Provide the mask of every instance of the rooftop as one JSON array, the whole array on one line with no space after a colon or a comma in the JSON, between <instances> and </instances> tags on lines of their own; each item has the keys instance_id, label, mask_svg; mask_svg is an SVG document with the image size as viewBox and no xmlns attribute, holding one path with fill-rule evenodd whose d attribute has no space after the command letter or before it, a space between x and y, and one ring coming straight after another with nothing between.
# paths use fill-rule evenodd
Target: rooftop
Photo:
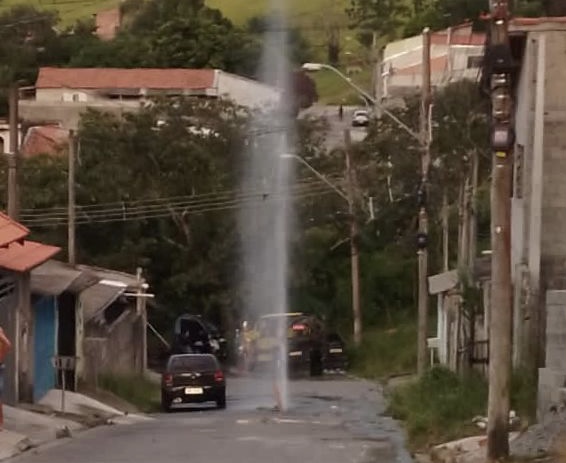
<instances>
[{"instance_id":1,"label":"rooftop","mask_svg":"<svg viewBox=\"0 0 566 463\"><path fill-rule=\"evenodd\" d=\"M105 89L169 89L202 90L214 87L216 71L212 69L166 69L144 68L131 69L113 68L67 68L41 67L36 82L36 89L55 89L59 88L100 90Z\"/></svg>"}]
</instances>

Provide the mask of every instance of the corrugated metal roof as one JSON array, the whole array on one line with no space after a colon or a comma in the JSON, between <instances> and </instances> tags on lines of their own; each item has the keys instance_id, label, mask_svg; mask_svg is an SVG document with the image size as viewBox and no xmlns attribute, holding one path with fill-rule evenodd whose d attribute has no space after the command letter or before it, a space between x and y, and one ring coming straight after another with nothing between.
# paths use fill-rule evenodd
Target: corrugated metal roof
<instances>
[{"instance_id":1,"label":"corrugated metal roof","mask_svg":"<svg viewBox=\"0 0 566 463\"><path fill-rule=\"evenodd\" d=\"M0 268L21 273L29 271L48 260L60 251L59 247L52 246L32 241L23 241L23 243L19 242L15 242L3 248L0 248Z\"/></svg>"},{"instance_id":2,"label":"corrugated metal roof","mask_svg":"<svg viewBox=\"0 0 566 463\"><path fill-rule=\"evenodd\" d=\"M94 273L99 279L98 283L83 291L80 296L82 304L85 323L86 322L102 314L106 308L128 290L134 290L138 288L139 283L136 276L126 273L84 265L80 265L76 268ZM141 283L145 283L143 279Z\"/></svg>"},{"instance_id":3,"label":"corrugated metal roof","mask_svg":"<svg viewBox=\"0 0 566 463\"><path fill-rule=\"evenodd\" d=\"M101 313L109 306L125 291L125 287L120 287L102 283L98 283L83 291L80 295L81 302L83 311L84 321L87 322Z\"/></svg>"},{"instance_id":4,"label":"corrugated metal roof","mask_svg":"<svg viewBox=\"0 0 566 463\"><path fill-rule=\"evenodd\" d=\"M61 294L65 291L76 294L97 283L101 279L93 273L88 271L77 269L66 263L54 260L50 260L31 271L31 286L32 292L40 294L56 296Z\"/></svg>"},{"instance_id":5,"label":"corrugated metal roof","mask_svg":"<svg viewBox=\"0 0 566 463\"><path fill-rule=\"evenodd\" d=\"M0 213L0 247L3 247L15 241L22 240L29 234L29 229L17 222L12 219L7 215L1 212Z\"/></svg>"}]
</instances>

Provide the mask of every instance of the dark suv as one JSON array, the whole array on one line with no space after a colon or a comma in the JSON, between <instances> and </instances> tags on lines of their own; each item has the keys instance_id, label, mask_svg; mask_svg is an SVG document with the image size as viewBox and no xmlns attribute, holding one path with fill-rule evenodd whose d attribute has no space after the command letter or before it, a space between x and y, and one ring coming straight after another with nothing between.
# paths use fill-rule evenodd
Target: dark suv
<instances>
[{"instance_id":1,"label":"dark suv","mask_svg":"<svg viewBox=\"0 0 566 463\"><path fill-rule=\"evenodd\" d=\"M220 361L224 361L227 356L227 341L213 324L198 315L185 314L178 317L175 322L174 331L174 338L172 354L206 353L215 355Z\"/></svg>"}]
</instances>

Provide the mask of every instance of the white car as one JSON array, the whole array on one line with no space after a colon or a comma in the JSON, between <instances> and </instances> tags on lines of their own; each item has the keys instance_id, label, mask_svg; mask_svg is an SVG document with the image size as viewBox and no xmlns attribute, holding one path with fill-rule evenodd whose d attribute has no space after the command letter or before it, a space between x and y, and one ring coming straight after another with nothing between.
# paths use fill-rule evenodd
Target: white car
<instances>
[{"instance_id":1,"label":"white car","mask_svg":"<svg viewBox=\"0 0 566 463\"><path fill-rule=\"evenodd\" d=\"M368 111L364 110L358 110L354 112L352 119L352 126L355 127L365 127L369 125L369 115Z\"/></svg>"}]
</instances>

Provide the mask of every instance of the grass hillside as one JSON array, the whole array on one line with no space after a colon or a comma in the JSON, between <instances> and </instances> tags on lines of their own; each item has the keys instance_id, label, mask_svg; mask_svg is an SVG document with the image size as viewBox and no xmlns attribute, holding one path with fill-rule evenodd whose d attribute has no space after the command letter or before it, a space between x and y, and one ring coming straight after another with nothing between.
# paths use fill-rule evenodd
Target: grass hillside
<instances>
[{"instance_id":1,"label":"grass hillside","mask_svg":"<svg viewBox=\"0 0 566 463\"><path fill-rule=\"evenodd\" d=\"M90 17L97 12L103 10L110 8L119 4L119 0L3 0L0 4L0 11L6 10L18 4L25 4L32 5L40 9L47 10L53 10L57 11L61 20L61 25L65 26L73 24L76 20Z\"/></svg>"}]
</instances>

